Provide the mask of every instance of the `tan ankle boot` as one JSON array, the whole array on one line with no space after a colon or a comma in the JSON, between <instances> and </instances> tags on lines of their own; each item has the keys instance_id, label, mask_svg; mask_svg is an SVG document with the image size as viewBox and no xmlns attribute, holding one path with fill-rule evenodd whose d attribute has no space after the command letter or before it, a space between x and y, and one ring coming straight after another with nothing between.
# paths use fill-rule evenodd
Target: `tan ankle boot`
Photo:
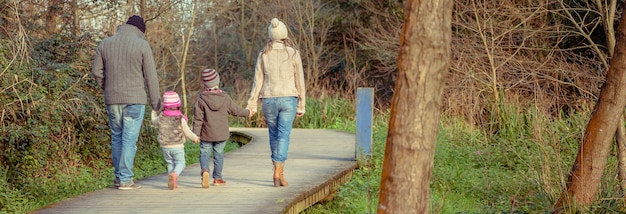
<instances>
[{"instance_id":1,"label":"tan ankle boot","mask_svg":"<svg viewBox=\"0 0 626 214\"><path fill-rule=\"evenodd\" d=\"M285 179L283 173L284 175L284 162L273 162L274 164L274 172L273 176L274 184L275 187L283 186L287 186L288 184L288 183Z\"/></svg>"}]
</instances>

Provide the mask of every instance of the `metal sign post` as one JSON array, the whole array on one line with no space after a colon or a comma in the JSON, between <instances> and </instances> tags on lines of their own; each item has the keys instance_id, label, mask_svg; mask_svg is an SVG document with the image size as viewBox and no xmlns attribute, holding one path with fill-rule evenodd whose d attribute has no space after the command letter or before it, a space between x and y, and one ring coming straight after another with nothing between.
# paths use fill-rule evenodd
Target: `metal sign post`
<instances>
[{"instance_id":1,"label":"metal sign post","mask_svg":"<svg viewBox=\"0 0 626 214\"><path fill-rule=\"evenodd\" d=\"M361 160L371 156L372 148L372 140L373 108L373 88L358 88L356 96L356 149L356 159Z\"/></svg>"}]
</instances>

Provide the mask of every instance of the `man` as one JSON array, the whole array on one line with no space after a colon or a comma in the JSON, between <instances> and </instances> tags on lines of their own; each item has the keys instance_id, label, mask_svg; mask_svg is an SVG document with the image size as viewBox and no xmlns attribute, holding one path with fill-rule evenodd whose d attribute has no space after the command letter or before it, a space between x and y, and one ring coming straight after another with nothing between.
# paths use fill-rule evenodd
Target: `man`
<instances>
[{"instance_id":1,"label":"man","mask_svg":"<svg viewBox=\"0 0 626 214\"><path fill-rule=\"evenodd\" d=\"M93 75L97 83L104 91L104 97L108 116L111 136L112 161L114 166L115 184L120 190L137 189L141 187L132 180L134 175L132 171L136 152L136 143L141 128L148 96L153 111L160 109L160 90L153 55L149 44L144 35L146 28L142 17L134 15L124 24L117 27L117 32L112 36L101 41L95 52L92 70Z\"/></svg>"}]
</instances>

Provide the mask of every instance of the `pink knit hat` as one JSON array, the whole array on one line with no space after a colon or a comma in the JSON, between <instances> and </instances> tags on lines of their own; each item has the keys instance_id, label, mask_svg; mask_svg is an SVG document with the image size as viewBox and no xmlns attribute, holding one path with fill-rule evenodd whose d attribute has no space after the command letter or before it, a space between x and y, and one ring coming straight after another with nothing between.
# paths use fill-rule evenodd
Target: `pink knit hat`
<instances>
[{"instance_id":1,"label":"pink knit hat","mask_svg":"<svg viewBox=\"0 0 626 214\"><path fill-rule=\"evenodd\" d=\"M166 108L174 108L179 107L181 106L181 102L179 97L177 93L173 91L168 91L164 93L163 98L163 106Z\"/></svg>"}]
</instances>

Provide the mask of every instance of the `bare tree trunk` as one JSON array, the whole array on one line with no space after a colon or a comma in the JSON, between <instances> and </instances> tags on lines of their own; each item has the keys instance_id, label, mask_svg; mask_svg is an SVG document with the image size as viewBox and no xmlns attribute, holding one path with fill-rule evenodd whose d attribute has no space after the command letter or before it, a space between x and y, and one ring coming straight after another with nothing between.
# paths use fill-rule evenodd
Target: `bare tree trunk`
<instances>
[{"instance_id":1,"label":"bare tree trunk","mask_svg":"<svg viewBox=\"0 0 626 214\"><path fill-rule=\"evenodd\" d=\"M603 1L599 0L595 0L595 3L599 9L603 17L603 25L605 29L606 38L609 54L609 59L612 59L614 54L615 41L615 37L614 22L617 4L617 0L610 0L607 5L602 5ZM622 116L619 123L615 137L616 142L617 146L618 166L618 175L620 182L620 187L622 191L622 195L626 195L626 142L624 130L624 121Z\"/></svg>"},{"instance_id":2,"label":"bare tree trunk","mask_svg":"<svg viewBox=\"0 0 626 214\"><path fill-rule=\"evenodd\" d=\"M217 32L217 28L216 26L212 26L211 29L213 36L213 54L213 64L211 65L212 67L217 69L219 65L219 60L218 55L219 51L218 48L219 40ZM217 23L217 21L218 11L213 12L216 13L212 16L213 20L213 23Z\"/></svg>"},{"instance_id":3,"label":"bare tree trunk","mask_svg":"<svg viewBox=\"0 0 626 214\"><path fill-rule=\"evenodd\" d=\"M612 60L614 53L615 41L615 37L614 22L617 3L617 0L610 0L607 4L603 4L604 1L600 0L594 0L595 3L599 11L598 11L602 16L603 25L605 30L605 36L607 44L608 52L608 58ZM623 128L624 121L622 116L620 121L615 134L615 138L617 147L618 165L618 175L620 182L620 186L623 196L626 189L626 140L624 136L624 126Z\"/></svg>"},{"instance_id":4,"label":"bare tree trunk","mask_svg":"<svg viewBox=\"0 0 626 214\"><path fill-rule=\"evenodd\" d=\"M80 33L80 9L78 6L78 0L72 0L71 3L71 23L72 23L70 27L71 27L71 33L76 37L78 37Z\"/></svg>"},{"instance_id":5,"label":"bare tree trunk","mask_svg":"<svg viewBox=\"0 0 626 214\"><path fill-rule=\"evenodd\" d=\"M607 43L609 54L609 58L613 57L614 52L615 40L614 22L616 10L617 0L610 0L607 5L604 5L602 0L594 0L595 3L598 8L599 12L602 17L603 24L605 31Z\"/></svg>"},{"instance_id":6,"label":"bare tree trunk","mask_svg":"<svg viewBox=\"0 0 626 214\"><path fill-rule=\"evenodd\" d=\"M400 46L398 60L398 76L392 101L389 129L384 159L378 208L378 213L429 213L430 198L429 191L430 179L432 172L435 144L438 132L440 111L444 84L443 79L449 68L451 35L452 0L433 1L419 0L410 0L405 2L404 23L400 40Z\"/></svg>"},{"instance_id":7,"label":"bare tree trunk","mask_svg":"<svg viewBox=\"0 0 626 214\"><path fill-rule=\"evenodd\" d=\"M189 25L189 30L187 36L185 40L184 47L183 56L182 56L180 72L181 72L181 83L183 102L183 111L184 115L188 115L187 109L187 105L186 84L185 76L186 78L185 72L188 52L189 50L189 46L194 29L194 25L197 12L197 0L194 0L193 4L192 19L190 24Z\"/></svg>"},{"instance_id":8,"label":"bare tree trunk","mask_svg":"<svg viewBox=\"0 0 626 214\"><path fill-rule=\"evenodd\" d=\"M584 209L588 208L595 200L611 146L612 139L615 133L626 103L626 90L623 88L626 83L626 43L626 22L623 16L617 29L616 40L615 55L608 70L605 83L601 89L600 95L589 122L584 133L583 139L576 159L570 173L566 188L561 195L554 207L560 212L563 208Z\"/></svg>"},{"instance_id":9,"label":"bare tree trunk","mask_svg":"<svg viewBox=\"0 0 626 214\"><path fill-rule=\"evenodd\" d=\"M146 16L146 0L140 0L139 8L139 12L140 16L144 18L144 19L148 18Z\"/></svg>"},{"instance_id":10,"label":"bare tree trunk","mask_svg":"<svg viewBox=\"0 0 626 214\"><path fill-rule=\"evenodd\" d=\"M252 5L250 5L250 14L246 14L246 2L241 0L240 8L241 6L240 13L240 18L239 29L241 45L246 57L245 58L246 70L251 70L252 68L253 57L254 47L252 42L247 40L246 38L255 38L256 30L247 30L253 25L253 21L250 17L256 17L256 9L254 0L247 3ZM252 35L248 34L252 33Z\"/></svg>"},{"instance_id":11,"label":"bare tree trunk","mask_svg":"<svg viewBox=\"0 0 626 214\"><path fill-rule=\"evenodd\" d=\"M45 20L46 20L46 26L47 34L51 35L56 34L58 34L59 26L59 20L61 16L62 18L64 4L62 0L50 0L48 3Z\"/></svg>"},{"instance_id":12,"label":"bare tree trunk","mask_svg":"<svg viewBox=\"0 0 626 214\"><path fill-rule=\"evenodd\" d=\"M134 0L127 0L125 7L124 5L123 7L126 14L124 14L126 18L138 13L135 12L135 7ZM142 16L144 19L146 18Z\"/></svg>"}]
</instances>

